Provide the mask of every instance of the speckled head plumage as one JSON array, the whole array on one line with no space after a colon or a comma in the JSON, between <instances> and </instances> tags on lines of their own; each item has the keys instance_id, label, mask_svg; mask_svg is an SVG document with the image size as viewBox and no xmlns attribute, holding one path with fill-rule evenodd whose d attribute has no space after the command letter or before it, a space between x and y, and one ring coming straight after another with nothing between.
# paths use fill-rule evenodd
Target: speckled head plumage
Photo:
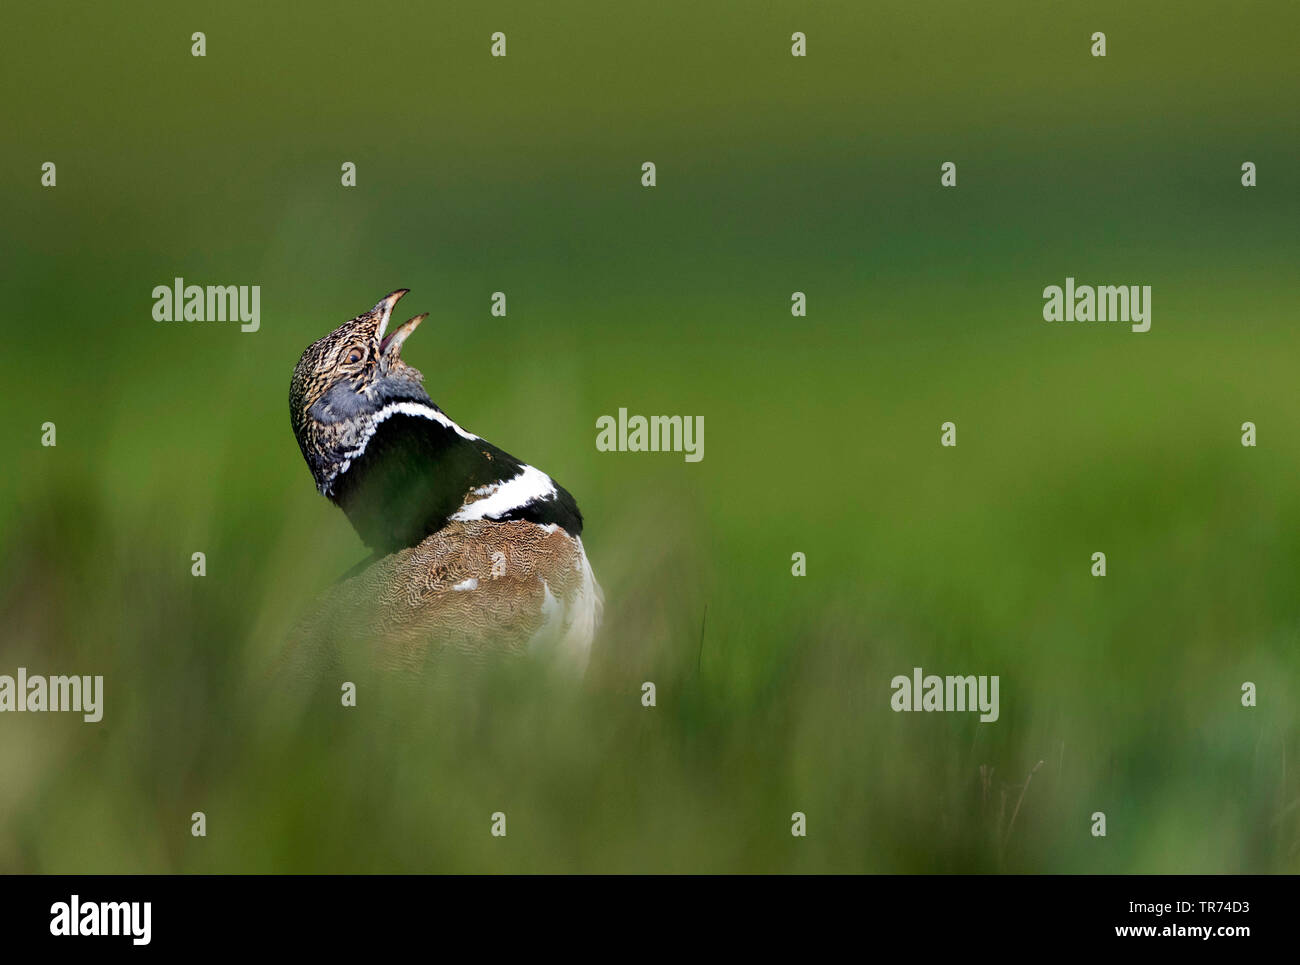
<instances>
[{"instance_id":1,"label":"speckled head plumage","mask_svg":"<svg viewBox=\"0 0 1300 965\"><path fill-rule=\"evenodd\" d=\"M391 316L396 303L408 290L400 289L383 298L372 309L348 321L306 348L296 366L290 386L290 412L292 429L320 490L328 495L335 478L373 430L375 417L387 406L404 401L433 406L423 386L423 375L401 358L401 349L407 338L427 315L418 315L389 332Z\"/></svg>"},{"instance_id":2,"label":"speckled head plumage","mask_svg":"<svg viewBox=\"0 0 1300 965\"><path fill-rule=\"evenodd\" d=\"M432 402L425 390L421 373L400 358L403 344L425 316L417 316L389 332L392 308L407 291L401 288L381 300L373 309L348 321L307 348L295 368L290 391L291 420L296 439L320 491L341 507L369 547L385 553L414 545L453 519L527 520L542 525L558 525L574 536L581 534L582 517L571 495L544 473L460 427Z\"/></svg>"}]
</instances>

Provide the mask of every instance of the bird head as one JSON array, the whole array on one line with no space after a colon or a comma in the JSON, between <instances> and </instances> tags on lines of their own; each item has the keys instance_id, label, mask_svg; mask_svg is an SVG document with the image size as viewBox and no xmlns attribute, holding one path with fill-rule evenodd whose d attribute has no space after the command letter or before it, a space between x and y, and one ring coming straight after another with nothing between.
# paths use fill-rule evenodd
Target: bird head
<instances>
[{"instance_id":1,"label":"bird head","mask_svg":"<svg viewBox=\"0 0 1300 965\"><path fill-rule=\"evenodd\" d=\"M427 315L417 315L389 332L389 324L395 304L408 290L400 288L379 301L372 309L348 321L306 348L295 368L290 389L290 412L293 431L320 490L328 495L335 477L359 454L374 431L378 415L388 406L405 401L433 405L424 389L422 373L402 360L400 352L407 338Z\"/></svg>"}]
</instances>

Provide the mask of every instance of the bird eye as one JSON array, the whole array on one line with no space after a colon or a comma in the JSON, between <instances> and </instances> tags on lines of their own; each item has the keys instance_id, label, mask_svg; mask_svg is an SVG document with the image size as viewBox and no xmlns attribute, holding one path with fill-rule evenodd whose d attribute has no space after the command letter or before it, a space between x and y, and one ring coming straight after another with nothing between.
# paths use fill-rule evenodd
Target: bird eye
<instances>
[{"instance_id":1,"label":"bird eye","mask_svg":"<svg viewBox=\"0 0 1300 965\"><path fill-rule=\"evenodd\" d=\"M346 359L348 364L355 364L361 361L364 356L364 353L362 349L358 347L352 347L349 351Z\"/></svg>"}]
</instances>

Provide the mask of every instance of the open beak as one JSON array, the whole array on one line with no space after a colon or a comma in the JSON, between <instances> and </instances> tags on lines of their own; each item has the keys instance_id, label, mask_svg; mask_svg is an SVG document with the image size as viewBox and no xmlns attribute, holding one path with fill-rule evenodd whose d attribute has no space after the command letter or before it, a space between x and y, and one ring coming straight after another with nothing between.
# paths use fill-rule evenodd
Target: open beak
<instances>
[{"instance_id":1,"label":"open beak","mask_svg":"<svg viewBox=\"0 0 1300 965\"><path fill-rule=\"evenodd\" d=\"M380 344L380 355L398 357L404 342L423 320L428 317L428 312L416 316L405 322L387 336L382 338Z\"/></svg>"},{"instance_id":2,"label":"open beak","mask_svg":"<svg viewBox=\"0 0 1300 965\"><path fill-rule=\"evenodd\" d=\"M405 289L398 289L383 298L372 310L370 314L378 316L378 327L375 336L383 341L392 312L396 304L409 290Z\"/></svg>"}]
</instances>

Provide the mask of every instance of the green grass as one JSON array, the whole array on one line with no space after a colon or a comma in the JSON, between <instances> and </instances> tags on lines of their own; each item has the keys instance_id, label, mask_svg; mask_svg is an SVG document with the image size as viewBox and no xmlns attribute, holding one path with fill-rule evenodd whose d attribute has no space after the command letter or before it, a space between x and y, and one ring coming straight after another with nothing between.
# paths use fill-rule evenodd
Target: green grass
<instances>
[{"instance_id":1,"label":"green grass","mask_svg":"<svg viewBox=\"0 0 1300 965\"><path fill-rule=\"evenodd\" d=\"M0 716L0 870L27 872L447 871L1294 872L1300 870L1300 639L1300 413L1295 404L1296 125L1289 5L1220 23L1210 5L1096 8L1111 32L1108 64L1071 62L1092 19L1013 4L986 18L900 4L874 14L846 4L799 28L800 8L692 8L698 35L678 29L683 10L634 18L577 6L568 20L503 9L504 28L463 13L405 28L383 71L336 76L350 45L326 16L307 24L208 13L208 63L187 56L193 16L169 9L140 31L26 10L25 48L0 65L11 88L43 51L75 60L8 108L21 150L0 163L0 199L12 214L0 253L10 349L0 482L0 672L104 674L105 720L92 726L69 714ZM607 621L588 679L576 686L527 661L427 682L362 677L358 707L342 709L336 679L304 691L266 676L286 634L319 593L365 554L343 515L316 494L287 424L288 377L304 345L400 285L413 289L403 307L433 313L405 349L437 401L462 424L558 477L585 510L587 549L607 595ZM1152 332L1042 323L1040 291L1065 278L1154 286ZM198 283L262 284L262 331L151 321L149 291L179 274ZM1001 717L891 712L889 680L912 669L1001 676ZM618 410L705 416L705 459L596 452L595 419ZM814 56L793 75L782 37L807 28ZM512 30L505 71L486 63L486 35ZM1240 189L1236 172L1247 157L1260 163L1260 188ZM956 192L937 188L939 160L960 163ZM640 161L659 160L660 187L638 187ZM343 158L359 161L358 188L337 186ZM60 162L57 189L37 184L46 155ZM93 116L76 108L95 84L108 85ZM788 315L793 290L808 292L809 317ZM494 290L510 297L505 320L487 314ZM960 445L940 448L939 424L953 420ZM58 423L58 447L38 445L43 421ZM1238 443L1245 420L1259 425L1257 449ZM1108 576L1088 575L1094 551L1108 553ZM508 837L489 835L492 812L507 813ZM1258 684L1258 707L1239 705L1245 680ZM808 815L807 838L790 836L793 811ZM207 553L207 577L189 575L193 551ZM807 553L808 576L790 576L792 552ZM1106 812L1108 837L1090 835L1092 812ZM207 813L208 837L188 833L196 810ZM657 683L657 707L640 705L645 680Z\"/></svg>"}]
</instances>

